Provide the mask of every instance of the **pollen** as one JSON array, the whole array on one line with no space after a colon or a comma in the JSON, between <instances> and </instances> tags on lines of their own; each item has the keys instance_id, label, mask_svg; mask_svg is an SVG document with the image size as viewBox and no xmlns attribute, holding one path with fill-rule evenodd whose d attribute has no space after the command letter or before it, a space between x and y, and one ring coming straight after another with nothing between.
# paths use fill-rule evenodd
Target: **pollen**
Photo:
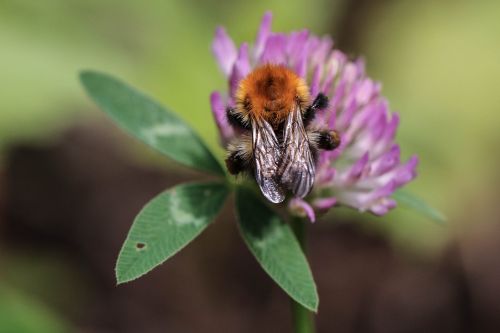
<instances>
[{"instance_id":1,"label":"pollen","mask_svg":"<svg viewBox=\"0 0 500 333\"><path fill-rule=\"evenodd\" d=\"M275 127L284 121L287 117L298 105L303 111L310 102L309 89L303 79L302 79L290 69L280 65L268 64L257 68L241 81L236 94L236 101L237 111L242 113L244 117L251 117L265 120Z\"/></svg>"}]
</instances>

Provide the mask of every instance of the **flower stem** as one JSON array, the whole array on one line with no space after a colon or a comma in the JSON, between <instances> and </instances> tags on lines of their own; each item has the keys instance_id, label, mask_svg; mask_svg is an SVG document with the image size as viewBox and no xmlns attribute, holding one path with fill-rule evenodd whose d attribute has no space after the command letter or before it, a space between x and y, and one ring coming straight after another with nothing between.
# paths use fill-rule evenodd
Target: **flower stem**
<instances>
[{"instance_id":1,"label":"flower stem","mask_svg":"<svg viewBox=\"0 0 500 333\"><path fill-rule=\"evenodd\" d=\"M315 331L313 314L303 306L291 299L292 325L295 333L314 333ZM306 230L307 222L306 220L296 217L291 219L291 226L300 245L305 255L306 253Z\"/></svg>"}]
</instances>

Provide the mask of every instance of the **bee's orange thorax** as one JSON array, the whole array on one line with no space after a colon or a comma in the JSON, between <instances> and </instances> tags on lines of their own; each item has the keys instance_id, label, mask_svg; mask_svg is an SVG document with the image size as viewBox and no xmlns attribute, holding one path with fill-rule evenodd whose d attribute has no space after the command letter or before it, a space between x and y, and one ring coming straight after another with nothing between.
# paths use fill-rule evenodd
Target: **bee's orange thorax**
<instances>
[{"instance_id":1,"label":"bee's orange thorax","mask_svg":"<svg viewBox=\"0 0 500 333\"><path fill-rule=\"evenodd\" d=\"M243 117L248 117L256 119L264 119L275 127L284 121L288 115L298 104L303 112L310 101L309 89L303 79L286 67L279 65L273 65L269 64L258 68L253 71L245 78L241 81L236 94L236 103L237 111L242 113Z\"/></svg>"}]
</instances>

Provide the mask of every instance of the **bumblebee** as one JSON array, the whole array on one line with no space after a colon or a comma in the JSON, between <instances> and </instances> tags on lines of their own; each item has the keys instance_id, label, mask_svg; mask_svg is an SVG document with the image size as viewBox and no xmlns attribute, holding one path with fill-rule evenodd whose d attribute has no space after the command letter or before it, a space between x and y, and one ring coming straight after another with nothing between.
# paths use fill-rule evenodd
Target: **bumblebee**
<instances>
[{"instance_id":1,"label":"bumblebee","mask_svg":"<svg viewBox=\"0 0 500 333\"><path fill-rule=\"evenodd\" d=\"M244 172L252 173L264 196L273 203L284 202L287 190L302 198L306 196L312 188L315 176L315 161L319 149L332 150L338 147L340 143L339 135L334 131L324 128L312 128L311 123L315 116L315 111L328 107L328 98L321 93L311 102L309 88L303 79L285 66L268 64L255 69L241 81L236 93L235 108L227 108L227 116L230 124L239 130L237 138L228 145L228 154L225 162L229 172L234 175Z\"/></svg>"}]
</instances>

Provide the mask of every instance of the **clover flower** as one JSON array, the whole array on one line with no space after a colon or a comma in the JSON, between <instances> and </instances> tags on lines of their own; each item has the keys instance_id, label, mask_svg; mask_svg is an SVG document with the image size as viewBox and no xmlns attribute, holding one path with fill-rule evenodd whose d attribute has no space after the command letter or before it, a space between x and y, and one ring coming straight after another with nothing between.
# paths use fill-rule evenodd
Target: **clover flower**
<instances>
[{"instance_id":1,"label":"clover flower","mask_svg":"<svg viewBox=\"0 0 500 333\"><path fill-rule=\"evenodd\" d=\"M312 192L304 199L294 198L289 201L288 206L291 214L307 216L314 223L317 212L324 212L336 205L343 205L354 208L362 212L368 211L376 215L383 215L396 206L396 201L390 197L395 190L405 185L416 177L417 156L413 156L403 164L400 160L400 147L395 141L396 130L399 124L399 114L390 111L387 100L381 95L381 85L366 76L363 60L350 61L345 54L333 47L333 41L328 37L318 37L305 30L292 32L288 34L271 32L272 15L268 12L264 16L254 44L243 43L237 48L222 26L217 28L212 46L212 50L221 69L228 81L228 91L225 95L216 91L211 94L211 107L220 135L221 144L225 146L238 134L229 123L226 114L226 108L234 107L235 95L239 82L256 67L268 63L284 65L305 79L309 86L312 100L321 92L329 97L329 106L324 110L318 111L314 120L318 124L327 124L329 128L336 130L341 135L341 146L333 151L322 151L319 155L316 167L316 178Z\"/></svg>"}]
</instances>

